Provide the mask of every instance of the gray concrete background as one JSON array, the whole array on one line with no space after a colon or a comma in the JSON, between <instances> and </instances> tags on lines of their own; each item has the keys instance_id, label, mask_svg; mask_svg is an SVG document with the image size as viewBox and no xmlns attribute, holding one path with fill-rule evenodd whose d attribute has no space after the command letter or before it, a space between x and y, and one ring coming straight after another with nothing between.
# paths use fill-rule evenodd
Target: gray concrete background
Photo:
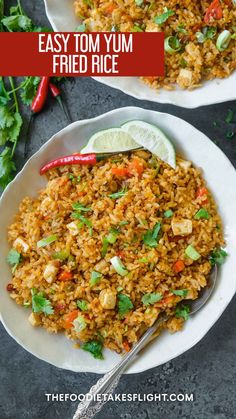
<instances>
[{"instance_id":1,"label":"gray concrete background","mask_svg":"<svg viewBox=\"0 0 236 419\"><path fill-rule=\"evenodd\" d=\"M236 345L236 299L235 297L220 319L200 343L178 358L164 365L142 373L123 377L117 389L117 393L194 393L194 402L129 402L108 403L101 413L97 415L97 419L161 419L165 418L174 419L178 418L187 419L227 419L236 417L236 365L235 361ZM78 374L58 369L35 358L25 351L9 337L2 326L0 326L0 419L51 418L71 419L77 403L67 402L47 402L44 393L85 393L97 381L98 375L88 373ZM143 101L138 101L120 92L100 84L89 78L79 78L64 84L63 91L73 120L90 118L116 108L132 105L173 114L184 119L203 132L219 145L232 162L236 166L236 136L230 140L225 137L229 126L224 122L228 109L236 110L236 102L221 104L193 110L188 110L166 105L160 105ZM31 135L30 155L34 153L51 136L67 124L57 104L53 100L49 100L44 112L36 118ZM28 0L21 1L28 14L40 24L47 24L42 0L35 2ZM23 141L17 150L17 171L24 165ZM236 122L230 128L236 131ZM25 117L30 113L24 109ZM8 6L15 1L7 1ZM216 128L214 122L218 123Z\"/></svg>"}]
</instances>

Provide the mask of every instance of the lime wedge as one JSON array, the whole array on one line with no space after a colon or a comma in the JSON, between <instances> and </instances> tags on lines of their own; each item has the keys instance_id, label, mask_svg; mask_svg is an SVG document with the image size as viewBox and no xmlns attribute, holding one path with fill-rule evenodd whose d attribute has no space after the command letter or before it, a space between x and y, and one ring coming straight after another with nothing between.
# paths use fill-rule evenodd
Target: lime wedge
<instances>
[{"instance_id":1,"label":"lime wedge","mask_svg":"<svg viewBox=\"0 0 236 419\"><path fill-rule=\"evenodd\" d=\"M140 148L140 145L136 143L130 134L126 131L120 128L111 128L109 129L103 130L96 133L91 137L87 144L81 151L82 154L93 153L103 153L116 152L120 151L123 152L132 149Z\"/></svg>"},{"instance_id":2,"label":"lime wedge","mask_svg":"<svg viewBox=\"0 0 236 419\"><path fill-rule=\"evenodd\" d=\"M171 142L161 130L157 127L148 123L139 120L136 120L125 123L121 128L131 135L136 143L142 146L149 151L174 168L176 167L176 157L175 150Z\"/></svg>"}]
</instances>

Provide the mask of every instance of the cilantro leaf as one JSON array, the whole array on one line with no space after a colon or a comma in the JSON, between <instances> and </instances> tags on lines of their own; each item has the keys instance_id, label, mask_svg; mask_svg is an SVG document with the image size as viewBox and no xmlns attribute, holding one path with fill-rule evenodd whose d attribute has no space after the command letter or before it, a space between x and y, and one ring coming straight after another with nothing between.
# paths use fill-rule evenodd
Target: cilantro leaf
<instances>
[{"instance_id":1,"label":"cilantro leaf","mask_svg":"<svg viewBox=\"0 0 236 419\"><path fill-rule=\"evenodd\" d=\"M7 257L7 262L12 266L18 265L21 262L22 258L21 254L16 250L15 249L11 249Z\"/></svg>"},{"instance_id":2,"label":"cilantro leaf","mask_svg":"<svg viewBox=\"0 0 236 419\"><path fill-rule=\"evenodd\" d=\"M188 289L183 289L181 290L172 290L172 293L177 296L180 296L185 298L186 297L188 293Z\"/></svg>"},{"instance_id":3,"label":"cilantro leaf","mask_svg":"<svg viewBox=\"0 0 236 419\"><path fill-rule=\"evenodd\" d=\"M175 312L175 316L178 318L184 318L182 319L187 320L189 318L190 308L188 305L183 305L178 307L177 307Z\"/></svg>"},{"instance_id":4,"label":"cilantro leaf","mask_svg":"<svg viewBox=\"0 0 236 419\"><path fill-rule=\"evenodd\" d=\"M3 77L0 77L0 106L4 106L10 101L10 97L8 93L5 88ZM0 2L0 6L1 8L1 4Z\"/></svg>"},{"instance_id":5,"label":"cilantro leaf","mask_svg":"<svg viewBox=\"0 0 236 419\"><path fill-rule=\"evenodd\" d=\"M145 305L151 305L161 300L163 297L161 293L149 293L145 294L142 298L142 303Z\"/></svg>"},{"instance_id":6,"label":"cilantro leaf","mask_svg":"<svg viewBox=\"0 0 236 419\"><path fill-rule=\"evenodd\" d=\"M36 294L34 288L32 291L31 289L32 297L32 309L34 313L44 313L45 315L49 315L54 313L54 311L52 307L51 302L44 297L43 297L42 293Z\"/></svg>"},{"instance_id":7,"label":"cilantro leaf","mask_svg":"<svg viewBox=\"0 0 236 419\"><path fill-rule=\"evenodd\" d=\"M9 32L13 32L30 31L32 26L32 22L31 19L24 15L18 14L19 15L14 15L6 17L1 20L2 24L6 27Z\"/></svg>"},{"instance_id":8,"label":"cilantro leaf","mask_svg":"<svg viewBox=\"0 0 236 419\"><path fill-rule=\"evenodd\" d=\"M158 222L154 227L152 230L147 230L143 237L143 241L146 246L152 247L156 247L158 244L160 237L161 223Z\"/></svg>"},{"instance_id":9,"label":"cilantro leaf","mask_svg":"<svg viewBox=\"0 0 236 419\"><path fill-rule=\"evenodd\" d=\"M101 342L97 341L94 340L94 341L87 342L82 345L81 348L86 351L91 353L95 359L104 359L102 352L103 348L103 346Z\"/></svg>"},{"instance_id":10,"label":"cilantro leaf","mask_svg":"<svg viewBox=\"0 0 236 419\"><path fill-rule=\"evenodd\" d=\"M225 261L225 258L228 256L227 252L222 249L216 249L212 251L210 257L210 262L213 267L216 264L222 265Z\"/></svg>"},{"instance_id":11,"label":"cilantro leaf","mask_svg":"<svg viewBox=\"0 0 236 419\"><path fill-rule=\"evenodd\" d=\"M11 151L9 147L6 147L2 152L0 155L0 186L4 189L11 180L12 180L13 176L12 172L16 170L14 162L12 160Z\"/></svg>"},{"instance_id":12,"label":"cilantro leaf","mask_svg":"<svg viewBox=\"0 0 236 419\"><path fill-rule=\"evenodd\" d=\"M4 106L0 106L0 128L3 129L8 128L12 126L14 122L14 118L11 111L6 107Z\"/></svg>"},{"instance_id":13,"label":"cilantro leaf","mask_svg":"<svg viewBox=\"0 0 236 419\"><path fill-rule=\"evenodd\" d=\"M80 308L81 311L87 311L88 307L88 305L86 301L84 300L77 300L77 304L78 308Z\"/></svg>"},{"instance_id":14,"label":"cilantro leaf","mask_svg":"<svg viewBox=\"0 0 236 419\"><path fill-rule=\"evenodd\" d=\"M124 294L118 294L118 307L119 317L122 319L125 315L128 312L134 308L132 307L134 307L132 302L128 296Z\"/></svg>"},{"instance_id":15,"label":"cilantro leaf","mask_svg":"<svg viewBox=\"0 0 236 419\"><path fill-rule=\"evenodd\" d=\"M175 12L165 7L164 9L164 13L160 15L155 17L154 20L155 23L160 25L166 22L171 15L172 17L175 13Z\"/></svg>"},{"instance_id":16,"label":"cilantro leaf","mask_svg":"<svg viewBox=\"0 0 236 419\"><path fill-rule=\"evenodd\" d=\"M90 287L92 287L98 284L99 284L100 280L101 280L102 274L100 272L92 271L90 281Z\"/></svg>"},{"instance_id":17,"label":"cilantro leaf","mask_svg":"<svg viewBox=\"0 0 236 419\"><path fill-rule=\"evenodd\" d=\"M21 85L22 89L21 90L21 96L22 102L26 105L31 105L32 102L36 94L40 79L41 78L37 77L29 76L31 77L26 77L24 81Z\"/></svg>"}]
</instances>

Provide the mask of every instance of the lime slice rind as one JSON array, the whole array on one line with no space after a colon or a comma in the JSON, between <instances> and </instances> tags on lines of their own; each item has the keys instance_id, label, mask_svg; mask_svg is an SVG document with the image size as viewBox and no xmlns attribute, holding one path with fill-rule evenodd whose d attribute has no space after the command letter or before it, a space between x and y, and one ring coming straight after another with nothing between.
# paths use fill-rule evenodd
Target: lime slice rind
<instances>
[{"instance_id":1,"label":"lime slice rind","mask_svg":"<svg viewBox=\"0 0 236 419\"><path fill-rule=\"evenodd\" d=\"M140 120L134 120L123 124L121 128L111 128L97 132L90 139L88 143L81 151L82 154L95 153L109 153L124 152L137 149L141 147L148 150L162 160L174 168L176 167L176 157L175 150L171 142L163 132L156 126Z\"/></svg>"},{"instance_id":2,"label":"lime slice rind","mask_svg":"<svg viewBox=\"0 0 236 419\"><path fill-rule=\"evenodd\" d=\"M122 125L122 129L128 132L134 139L138 143L158 157L162 160L167 163L174 168L176 167L176 157L175 150L172 143L162 131L156 126L143 121L136 120L130 121Z\"/></svg>"},{"instance_id":3,"label":"lime slice rind","mask_svg":"<svg viewBox=\"0 0 236 419\"><path fill-rule=\"evenodd\" d=\"M88 143L81 151L82 154L93 153L103 153L116 152L120 151L122 152L127 151L132 149L136 149L140 147L134 140L132 136L126 131L121 128L112 128L100 131L94 134L90 139Z\"/></svg>"}]
</instances>

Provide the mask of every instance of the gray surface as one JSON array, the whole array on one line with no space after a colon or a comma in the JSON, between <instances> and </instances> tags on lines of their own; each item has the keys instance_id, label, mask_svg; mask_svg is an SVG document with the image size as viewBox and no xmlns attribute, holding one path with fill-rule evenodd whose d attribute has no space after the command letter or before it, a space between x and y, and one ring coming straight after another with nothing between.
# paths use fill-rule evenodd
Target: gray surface
<instances>
[{"instance_id":1,"label":"gray surface","mask_svg":"<svg viewBox=\"0 0 236 419\"><path fill-rule=\"evenodd\" d=\"M118 418L123 419L155 419L176 418L223 419L236 417L236 388L235 384L236 368L235 360L236 346L235 328L236 324L235 297L222 317L199 344L185 354L162 366L137 375L123 377L117 391L119 393L194 393L194 402L159 402L108 403L102 412L96 417L100 419ZM43 418L52 419L57 418L70 419L76 407L74 402L46 402L44 393L85 393L99 376L92 374L77 374L57 369L33 357L14 342L0 325L1 350L0 355L0 419L18 419L29 418L36 419ZM226 140L227 125L224 121L228 108L236 110L236 103L229 103L191 110L138 101L117 91L99 84L91 79L80 78L73 82L66 82L64 87L65 95L73 120L93 117L115 108L132 105L170 113L186 120L215 140L234 164L236 163L236 137L231 140ZM57 104L50 100L45 111L35 119L31 137L31 155L52 135L65 126L66 122ZM42 0L35 2L26 0L22 2L29 14L37 17L38 23L46 23ZM17 152L17 169L21 168L24 162L22 151L23 147L19 146ZM213 127L213 121L219 121L219 127Z\"/></svg>"}]
</instances>

